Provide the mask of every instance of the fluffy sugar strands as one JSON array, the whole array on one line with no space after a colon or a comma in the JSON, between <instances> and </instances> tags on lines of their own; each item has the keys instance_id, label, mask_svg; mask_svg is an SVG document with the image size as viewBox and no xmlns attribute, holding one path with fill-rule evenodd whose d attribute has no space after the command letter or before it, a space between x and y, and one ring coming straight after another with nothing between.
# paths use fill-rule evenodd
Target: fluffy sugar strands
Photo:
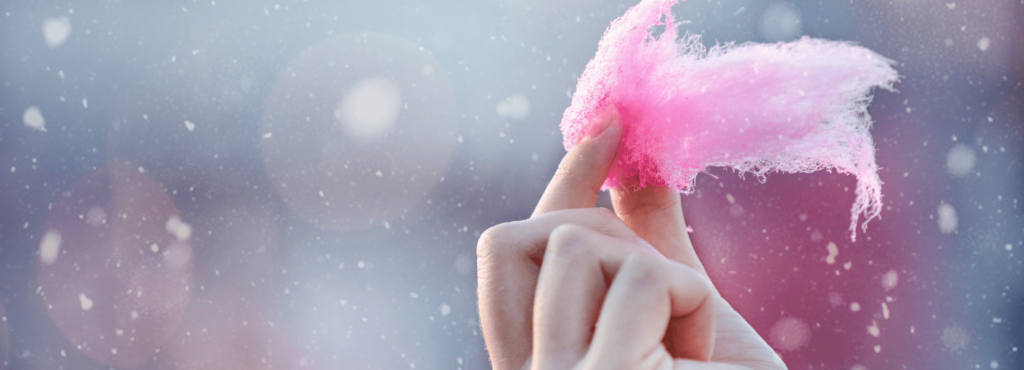
<instances>
[{"instance_id":1,"label":"fluffy sugar strands","mask_svg":"<svg viewBox=\"0 0 1024 370\"><path fill-rule=\"evenodd\" d=\"M832 170L857 176L856 198L851 211L850 237L855 240L857 220L862 213L869 220L879 215L881 207L881 185L874 156L875 149L869 131L872 122L867 110L873 87L891 89L898 76L890 61L868 49L848 43L804 37L790 43L721 45L706 49L700 42L700 35L679 38L670 10L677 0L644 0L612 23L599 43L598 52L581 77L571 105L564 113L561 128L567 150L581 140L596 117L612 107L618 111L624 131L618 157L603 186L633 190L651 185L663 185L691 193L695 176L710 166L727 167L762 178L771 171L798 172ZM651 28L663 24L666 30L659 36L652 35Z\"/></svg>"}]
</instances>

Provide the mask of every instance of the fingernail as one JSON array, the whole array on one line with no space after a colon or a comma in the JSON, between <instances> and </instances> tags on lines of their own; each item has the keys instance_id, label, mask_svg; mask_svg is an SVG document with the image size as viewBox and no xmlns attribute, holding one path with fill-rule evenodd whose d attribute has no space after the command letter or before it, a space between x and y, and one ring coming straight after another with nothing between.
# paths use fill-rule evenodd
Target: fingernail
<instances>
[{"instance_id":1,"label":"fingernail","mask_svg":"<svg viewBox=\"0 0 1024 370\"><path fill-rule=\"evenodd\" d=\"M619 124L620 118L618 113L614 106L609 106L611 107L606 109L596 117L595 122L590 125L591 126L584 139L591 139L606 131L611 126Z\"/></svg>"}]
</instances>

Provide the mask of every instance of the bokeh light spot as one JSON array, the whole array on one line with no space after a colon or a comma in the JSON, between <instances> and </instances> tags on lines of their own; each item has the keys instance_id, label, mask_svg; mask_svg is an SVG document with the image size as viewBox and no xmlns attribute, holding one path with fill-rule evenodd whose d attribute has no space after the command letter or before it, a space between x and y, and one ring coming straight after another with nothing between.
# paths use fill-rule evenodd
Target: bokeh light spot
<instances>
[{"instance_id":1,"label":"bokeh light spot","mask_svg":"<svg viewBox=\"0 0 1024 370\"><path fill-rule=\"evenodd\" d=\"M82 293L78 296L82 311L87 311L91 309L93 307L94 303L90 298L83 293Z\"/></svg>"},{"instance_id":2,"label":"bokeh light spot","mask_svg":"<svg viewBox=\"0 0 1024 370\"><path fill-rule=\"evenodd\" d=\"M938 217L937 223L940 231L944 234L948 234L954 232L958 225L958 220L956 211L954 207L948 203L942 202L938 207L937 211Z\"/></svg>"},{"instance_id":3,"label":"bokeh light spot","mask_svg":"<svg viewBox=\"0 0 1024 370\"><path fill-rule=\"evenodd\" d=\"M377 77L370 77L359 82L348 92L344 96L335 113L335 117L342 124L353 141L364 143L372 143L384 138L394 126L398 118L401 105L401 92L396 84L388 79Z\"/></svg>"},{"instance_id":4,"label":"bokeh light spot","mask_svg":"<svg viewBox=\"0 0 1024 370\"><path fill-rule=\"evenodd\" d=\"M975 152L968 146L962 144L958 144L951 148L947 155L946 167L949 174L958 177L962 177L970 173L973 169L977 160Z\"/></svg>"},{"instance_id":5,"label":"bokeh light spot","mask_svg":"<svg viewBox=\"0 0 1024 370\"><path fill-rule=\"evenodd\" d=\"M991 42L991 40L987 37L983 37L978 40L978 41L976 45L980 51L987 51L990 46Z\"/></svg>"},{"instance_id":6,"label":"bokeh light spot","mask_svg":"<svg viewBox=\"0 0 1024 370\"><path fill-rule=\"evenodd\" d=\"M899 280L897 271L895 269L891 269L882 276L882 285L885 291L889 291L893 289L897 286Z\"/></svg>"},{"instance_id":7,"label":"bokeh light spot","mask_svg":"<svg viewBox=\"0 0 1024 370\"><path fill-rule=\"evenodd\" d=\"M71 24L69 18L66 16L58 18L48 18L44 20L42 30L45 40L46 45L51 48L56 48L62 46L70 35L71 33Z\"/></svg>"},{"instance_id":8,"label":"bokeh light spot","mask_svg":"<svg viewBox=\"0 0 1024 370\"><path fill-rule=\"evenodd\" d=\"M792 40L801 35L802 31L801 18L800 12L794 5L787 3L780 2L771 4L764 10L760 25L760 31L763 38L767 41L772 42Z\"/></svg>"},{"instance_id":9,"label":"bokeh light spot","mask_svg":"<svg viewBox=\"0 0 1024 370\"><path fill-rule=\"evenodd\" d=\"M836 257L838 256L839 252L837 245L830 241L826 248L828 252L828 256L826 258L826 263L830 265L834 264L836 261Z\"/></svg>"},{"instance_id":10,"label":"bokeh light spot","mask_svg":"<svg viewBox=\"0 0 1024 370\"><path fill-rule=\"evenodd\" d=\"M518 120L526 118L529 114L530 110L530 104L528 98L522 94L515 94L497 103L496 108L496 112L499 116Z\"/></svg>"},{"instance_id":11,"label":"bokeh light spot","mask_svg":"<svg viewBox=\"0 0 1024 370\"><path fill-rule=\"evenodd\" d=\"M798 350L809 342L811 337L811 332L809 326L801 319L794 317L785 317L776 322L772 327L770 332L769 339L773 347L778 350L786 352Z\"/></svg>"},{"instance_id":12,"label":"bokeh light spot","mask_svg":"<svg viewBox=\"0 0 1024 370\"><path fill-rule=\"evenodd\" d=\"M24 112L22 117L23 119L23 124L27 127L40 131L46 131L45 124L45 120L39 108L35 106L29 106Z\"/></svg>"},{"instance_id":13,"label":"bokeh light spot","mask_svg":"<svg viewBox=\"0 0 1024 370\"><path fill-rule=\"evenodd\" d=\"M943 328L939 338L947 350L957 352L967 349L970 343L970 336L964 328L957 324L952 324Z\"/></svg>"},{"instance_id":14,"label":"bokeh light spot","mask_svg":"<svg viewBox=\"0 0 1024 370\"><path fill-rule=\"evenodd\" d=\"M51 264L55 262L59 254L61 242L61 237L59 232L55 230L49 230L44 235L40 243L39 251L40 261L45 264Z\"/></svg>"}]
</instances>

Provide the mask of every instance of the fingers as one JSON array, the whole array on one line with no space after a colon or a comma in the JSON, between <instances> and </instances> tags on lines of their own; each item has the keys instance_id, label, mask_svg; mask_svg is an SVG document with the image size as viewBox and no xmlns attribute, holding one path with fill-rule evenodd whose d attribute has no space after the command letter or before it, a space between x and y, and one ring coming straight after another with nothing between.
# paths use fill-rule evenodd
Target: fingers
<instances>
[{"instance_id":1,"label":"fingers","mask_svg":"<svg viewBox=\"0 0 1024 370\"><path fill-rule=\"evenodd\" d=\"M610 368L636 368L637 364L671 365L672 356L666 351L661 358L651 359L651 354L658 348L664 349L663 341L670 320L676 321L685 334L675 338L672 344L678 355L705 361L711 357L714 339L714 312L710 282L693 269L666 259L649 246L637 242L611 237L579 226L565 225L555 229L548 240L538 281L533 316L533 365L537 368L571 368L582 359L593 365ZM613 281L609 290L607 281ZM596 322L597 330L591 333Z\"/></svg>"},{"instance_id":2,"label":"fingers","mask_svg":"<svg viewBox=\"0 0 1024 370\"><path fill-rule=\"evenodd\" d=\"M563 225L553 231L549 239L538 281L534 309L534 341L533 362L549 369L571 369L585 354L591 340L592 328L596 322L604 295L607 290L606 277L614 276L622 263L630 253L640 253L655 256L657 252L653 248L611 237L583 227L572 225Z\"/></svg>"},{"instance_id":3,"label":"fingers","mask_svg":"<svg viewBox=\"0 0 1024 370\"><path fill-rule=\"evenodd\" d=\"M612 200L616 212L623 221L642 238L650 243L664 255L670 259L684 264L706 275L704 268L698 258L687 233L685 220L682 211L680 196L678 192L664 186L649 186L632 192L616 189L612 191Z\"/></svg>"},{"instance_id":4,"label":"fingers","mask_svg":"<svg viewBox=\"0 0 1024 370\"><path fill-rule=\"evenodd\" d=\"M681 264L659 258L634 254L629 256L622 264L605 298L587 360L591 364L600 364L600 368L630 368L632 364L650 362L649 358L662 343L662 336L666 331L670 318L686 326L674 345L676 352L673 356L705 361L711 358L714 340L714 297L710 281L693 269Z\"/></svg>"},{"instance_id":5,"label":"fingers","mask_svg":"<svg viewBox=\"0 0 1024 370\"><path fill-rule=\"evenodd\" d=\"M636 235L608 210L600 208L587 208L552 212L528 220L497 225L485 231L479 241L477 251L479 309L483 334L488 345L492 365L496 369L520 368L528 359L532 350L532 320L534 299L540 262L543 257L549 236L558 226L566 224L580 225L617 238L635 241Z\"/></svg>"},{"instance_id":6,"label":"fingers","mask_svg":"<svg viewBox=\"0 0 1024 370\"><path fill-rule=\"evenodd\" d=\"M605 114L599 115L591 125L590 131L585 138L574 146L563 159L533 213L534 216L557 210L576 208L591 208L595 206L597 196L617 153L621 130L618 113L612 108Z\"/></svg>"}]
</instances>

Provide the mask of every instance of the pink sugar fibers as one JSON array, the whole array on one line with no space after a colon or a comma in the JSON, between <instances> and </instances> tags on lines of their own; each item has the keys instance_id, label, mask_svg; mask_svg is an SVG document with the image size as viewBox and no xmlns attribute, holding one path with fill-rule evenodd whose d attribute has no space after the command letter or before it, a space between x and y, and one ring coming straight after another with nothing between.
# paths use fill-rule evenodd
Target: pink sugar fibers
<instances>
[{"instance_id":1,"label":"pink sugar fibers","mask_svg":"<svg viewBox=\"0 0 1024 370\"><path fill-rule=\"evenodd\" d=\"M600 42L597 53L580 78L570 107L565 111L561 126L566 150L582 139L591 120L610 104L618 110L624 131L618 158L603 186L636 189L651 185L665 185L687 193L692 191L695 176L710 166L730 167L742 173L752 173L762 179L769 171L802 172L832 170L857 176L856 198L851 211L851 239L855 240L858 217L864 213L867 221L879 215L881 207L881 183L877 172L867 110L873 86L891 90L898 77L891 61L867 49L849 43L806 38L787 43L722 45L706 49L695 35L677 40L676 25L669 9L677 0L644 0L613 21ZM657 38L650 31L652 26L664 24L666 30Z\"/></svg>"}]
</instances>

